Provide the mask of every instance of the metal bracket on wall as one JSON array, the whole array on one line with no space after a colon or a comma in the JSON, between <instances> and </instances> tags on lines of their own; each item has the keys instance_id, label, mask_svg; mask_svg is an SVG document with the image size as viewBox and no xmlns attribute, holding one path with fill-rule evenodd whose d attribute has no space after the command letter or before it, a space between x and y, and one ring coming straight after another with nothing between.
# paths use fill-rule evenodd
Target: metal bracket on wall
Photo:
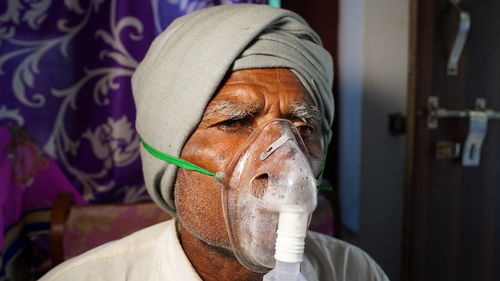
<instances>
[{"instance_id":1,"label":"metal bracket on wall","mask_svg":"<svg viewBox=\"0 0 500 281\"><path fill-rule=\"evenodd\" d=\"M462 166L479 166L480 162L481 153L482 145L487 133L488 123L488 118L485 111L470 111L469 130L468 135L465 142L462 157Z\"/></svg>"},{"instance_id":2,"label":"metal bracket on wall","mask_svg":"<svg viewBox=\"0 0 500 281\"><path fill-rule=\"evenodd\" d=\"M427 104L427 123L429 129L438 129L438 119L465 118L470 118L472 112L484 112L488 120L500 120L500 111L496 111L488 109L486 109L486 102L484 98L476 98L475 108L471 110L452 110L441 108L439 108L439 98L435 96L429 96Z\"/></svg>"},{"instance_id":3,"label":"metal bracket on wall","mask_svg":"<svg viewBox=\"0 0 500 281\"><path fill-rule=\"evenodd\" d=\"M457 33L456 38L449 57L447 65L447 75L454 76L458 75L458 65L470 28L471 22L471 18L468 12L461 8L460 4L460 0L450 0L451 4L456 8L459 14L460 19Z\"/></svg>"},{"instance_id":4,"label":"metal bracket on wall","mask_svg":"<svg viewBox=\"0 0 500 281\"><path fill-rule=\"evenodd\" d=\"M486 109L486 100L483 98L476 98L475 108L472 110L451 110L439 108L439 99L435 96L430 96L428 99L427 107L428 112L427 119L428 129L434 129L438 128L438 120L444 118L469 118L469 132L463 147L462 162L463 166L478 166L480 162L481 150L482 144L486 136L488 124L488 120L500 120L500 112L488 109Z\"/></svg>"}]
</instances>

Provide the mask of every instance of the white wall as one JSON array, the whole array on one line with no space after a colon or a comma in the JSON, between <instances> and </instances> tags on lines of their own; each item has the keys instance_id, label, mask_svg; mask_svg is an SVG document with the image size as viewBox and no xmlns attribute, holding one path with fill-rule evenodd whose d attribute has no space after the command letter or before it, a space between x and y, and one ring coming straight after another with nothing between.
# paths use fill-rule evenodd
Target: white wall
<instances>
[{"instance_id":1,"label":"white wall","mask_svg":"<svg viewBox=\"0 0 500 281\"><path fill-rule=\"evenodd\" d=\"M338 63L340 70L335 79L339 79L339 99L337 103L339 118L339 142L340 147L339 154L340 163L339 168L339 181L343 223L350 231L359 232L359 199L361 172L361 132L362 114L363 68L364 4L362 0L341 0L339 4L339 50Z\"/></svg>"},{"instance_id":2,"label":"white wall","mask_svg":"<svg viewBox=\"0 0 500 281\"><path fill-rule=\"evenodd\" d=\"M339 76L340 82L338 107L340 107L340 171L339 180L343 221L350 232L345 233L344 238L368 252L383 268L392 280L400 280L404 176L404 137L395 137L390 135L388 129L388 114L396 112L405 112L406 108L407 79L408 71L409 0L340 0L339 59Z\"/></svg>"}]
</instances>

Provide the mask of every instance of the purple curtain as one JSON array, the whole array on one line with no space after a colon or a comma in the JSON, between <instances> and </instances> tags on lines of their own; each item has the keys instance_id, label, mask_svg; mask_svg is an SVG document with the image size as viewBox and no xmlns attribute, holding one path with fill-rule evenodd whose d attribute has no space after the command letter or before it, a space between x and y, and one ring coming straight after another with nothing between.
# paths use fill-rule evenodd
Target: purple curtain
<instances>
[{"instance_id":1,"label":"purple curtain","mask_svg":"<svg viewBox=\"0 0 500 281\"><path fill-rule=\"evenodd\" d=\"M140 167L138 136L134 130L135 111L131 91L130 78L154 37L177 17L197 9L220 4L242 2L267 3L267 1L152 0L148 1L90 0L39 1L7 0L0 3L0 186L0 226L3 230L0 241L3 245L0 280L9 274L9 263L26 245L27 236L31 242L40 240L38 235L48 233L49 209L56 193L60 191L73 191L76 203L108 203L145 201L149 199L143 183ZM33 257L39 267L50 250L37 245L38 257Z\"/></svg>"}]
</instances>

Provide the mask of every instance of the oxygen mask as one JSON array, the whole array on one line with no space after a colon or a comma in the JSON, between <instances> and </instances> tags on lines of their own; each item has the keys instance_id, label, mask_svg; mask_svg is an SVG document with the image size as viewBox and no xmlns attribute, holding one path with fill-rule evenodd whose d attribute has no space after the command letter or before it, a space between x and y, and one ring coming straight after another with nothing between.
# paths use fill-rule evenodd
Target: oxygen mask
<instances>
[{"instance_id":1,"label":"oxygen mask","mask_svg":"<svg viewBox=\"0 0 500 281\"><path fill-rule=\"evenodd\" d=\"M222 201L226 223L229 233L234 253L241 264L256 272L266 272L275 265L275 250L280 244L285 251L276 252L276 259L294 262L301 262L304 244L303 242L310 217L317 204L317 185L307 150L299 133L291 121L283 119L273 119L252 133L240 150L229 164L223 174L219 174L223 186ZM278 223L281 229L289 228L288 234L277 239Z\"/></svg>"}]
</instances>

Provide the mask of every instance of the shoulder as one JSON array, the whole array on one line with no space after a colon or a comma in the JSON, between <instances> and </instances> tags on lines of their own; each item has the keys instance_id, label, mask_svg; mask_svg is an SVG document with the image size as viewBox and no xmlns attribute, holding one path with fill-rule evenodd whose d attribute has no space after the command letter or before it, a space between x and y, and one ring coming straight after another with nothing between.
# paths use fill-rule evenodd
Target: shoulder
<instances>
[{"instance_id":1,"label":"shoulder","mask_svg":"<svg viewBox=\"0 0 500 281\"><path fill-rule=\"evenodd\" d=\"M91 250L81 255L66 261L53 269L39 280L41 281L70 280L74 281L83 280L145 280L149 270L149 265L153 263L155 250L160 243L164 245L161 241L167 232L168 228L175 224L174 220L169 220L138 231L119 240L113 241Z\"/></svg>"},{"instance_id":2,"label":"shoulder","mask_svg":"<svg viewBox=\"0 0 500 281\"><path fill-rule=\"evenodd\" d=\"M388 280L387 276L374 260L366 253L358 247L332 237L321 234L315 232L309 231L306 238L305 255L307 261L316 273L318 280L333 280L337 281L364 280L379 280L384 281Z\"/></svg>"}]
</instances>

